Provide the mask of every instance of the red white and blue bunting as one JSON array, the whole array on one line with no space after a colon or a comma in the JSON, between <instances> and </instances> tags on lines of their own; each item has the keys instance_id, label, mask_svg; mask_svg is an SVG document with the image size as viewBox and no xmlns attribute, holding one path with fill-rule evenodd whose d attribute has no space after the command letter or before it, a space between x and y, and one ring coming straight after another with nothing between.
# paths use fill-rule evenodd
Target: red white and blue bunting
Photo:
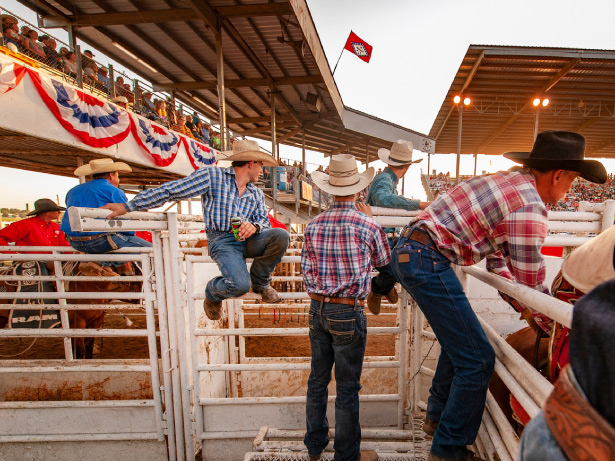
<instances>
[{"instance_id":1,"label":"red white and blue bunting","mask_svg":"<svg viewBox=\"0 0 615 461\"><path fill-rule=\"evenodd\" d=\"M0 94L3 94L13 89L18 85L25 74L26 68L21 65L8 60L0 60Z\"/></svg>"},{"instance_id":2,"label":"red white and blue bunting","mask_svg":"<svg viewBox=\"0 0 615 461\"><path fill-rule=\"evenodd\" d=\"M206 166L210 166L216 163L215 154L217 151L205 145L187 137L183 137L184 144L190 161L195 170Z\"/></svg>"},{"instance_id":3,"label":"red white and blue bunting","mask_svg":"<svg viewBox=\"0 0 615 461\"><path fill-rule=\"evenodd\" d=\"M161 166L168 166L173 162L178 152L179 146L181 142L180 137L172 132L172 131L154 123L150 120L137 117L133 115L131 119L133 135L139 145L152 156L156 165Z\"/></svg>"},{"instance_id":4,"label":"red white and blue bunting","mask_svg":"<svg viewBox=\"0 0 615 461\"><path fill-rule=\"evenodd\" d=\"M130 129L130 117L127 111L84 92L73 88L50 78L42 76L28 68L29 74L42 99L64 128L79 138L82 142L93 147L109 147L122 141L128 136Z\"/></svg>"}]
</instances>

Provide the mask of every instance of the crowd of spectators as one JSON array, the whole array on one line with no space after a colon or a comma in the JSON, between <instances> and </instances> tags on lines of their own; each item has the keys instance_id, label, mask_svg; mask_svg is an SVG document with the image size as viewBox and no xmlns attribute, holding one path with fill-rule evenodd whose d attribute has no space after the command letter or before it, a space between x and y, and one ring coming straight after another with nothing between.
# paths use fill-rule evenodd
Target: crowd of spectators
<instances>
[{"instance_id":1,"label":"crowd of spectators","mask_svg":"<svg viewBox=\"0 0 615 461\"><path fill-rule=\"evenodd\" d=\"M549 208L554 211L577 211L579 207L579 203L583 201L599 203L609 199L615 199L615 178L613 174L609 174L606 184L595 184L580 178L575 181L570 191L563 200L559 202L556 206Z\"/></svg>"},{"instance_id":2,"label":"crowd of spectators","mask_svg":"<svg viewBox=\"0 0 615 461\"><path fill-rule=\"evenodd\" d=\"M152 91L135 91L122 75L118 75L113 82L109 79L109 68L94 61L95 56L91 50L85 50L81 56L82 74L84 86L94 89L110 97L115 91L114 103L126 108L130 107L133 111L215 149L220 150L220 134L212 128L210 124L200 119L196 111L192 116L179 113L175 107L173 101L153 98ZM38 32L27 25L19 26L19 21L13 15L1 14L2 36L5 45L13 51L27 56L63 73L70 78L77 79L77 57L74 51L64 46L57 50L57 40L47 35L39 36ZM231 144L230 149L234 139L230 139Z\"/></svg>"}]
</instances>

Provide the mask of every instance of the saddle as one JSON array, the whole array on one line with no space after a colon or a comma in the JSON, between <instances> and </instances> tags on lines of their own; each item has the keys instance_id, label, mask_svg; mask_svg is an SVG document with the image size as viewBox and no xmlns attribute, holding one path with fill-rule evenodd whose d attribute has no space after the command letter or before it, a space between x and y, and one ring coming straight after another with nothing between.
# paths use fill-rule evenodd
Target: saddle
<instances>
[{"instance_id":1,"label":"saddle","mask_svg":"<svg viewBox=\"0 0 615 461\"><path fill-rule=\"evenodd\" d=\"M111 267L105 266L93 261L80 263L78 267L78 271L85 276L98 276L102 277L117 276L131 276L135 275L134 265L130 262L128 262L117 267L115 272Z\"/></svg>"}]
</instances>

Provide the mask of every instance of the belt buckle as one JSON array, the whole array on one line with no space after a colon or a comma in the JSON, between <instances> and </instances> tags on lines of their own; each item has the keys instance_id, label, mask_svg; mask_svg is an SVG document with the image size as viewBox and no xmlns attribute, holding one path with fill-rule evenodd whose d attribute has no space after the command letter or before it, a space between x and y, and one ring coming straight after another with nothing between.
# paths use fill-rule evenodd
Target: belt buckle
<instances>
[{"instance_id":1,"label":"belt buckle","mask_svg":"<svg viewBox=\"0 0 615 461\"><path fill-rule=\"evenodd\" d=\"M326 296L328 297L324 297L324 302L329 303L330 301L330 297Z\"/></svg>"}]
</instances>

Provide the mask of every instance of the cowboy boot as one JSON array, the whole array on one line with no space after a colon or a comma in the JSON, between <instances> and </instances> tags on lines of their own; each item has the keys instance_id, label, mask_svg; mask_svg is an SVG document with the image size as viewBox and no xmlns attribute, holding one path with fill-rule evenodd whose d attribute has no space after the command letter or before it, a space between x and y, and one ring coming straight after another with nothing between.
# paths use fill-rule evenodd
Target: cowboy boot
<instances>
[{"instance_id":1,"label":"cowboy boot","mask_svg":"<svg viewBox=\"0 0 615 461\"><path fill-rule=\"evenodd\" d=\"M395 287L393 287L385 296L388 301L393 304L397 304L399 297Z\"/></svg>"},{"instance_id":2,"label":"cowboy boot","mask_svg":"<svg viewBox=\"0 0 615 461\"><path fill-rule=\"evenodd\" d=\"M222 302L218 302L212 301L206 298L205 298L203 303L203 307L206 315L210 320L220 320L221 318Z\"/></svg>"},{"instance_id":3,"label":"cowboy boot","mask_svg":"<svg viewBox=\"0 0 615 461\"><path fill-rule=\"evenodd\" d=\"M281 298L277 292L270 286L265 287L267 288L261 289L257 289L253 288L254 293L260 293L262 298L262 302L271 304L280 302Z\"/></svg>"},{"instance_id":4,"label":"cowboy boot","mask_svg":"<svg viewBox=\"0 0 615 461\"><path fill-rule=\"evenodd\" d=\"M377 315L380 313L381 302L382 298L381 295L375 294L371 290L366 299L368 308L372 314Z\"/></svg>"}]
</instances>

